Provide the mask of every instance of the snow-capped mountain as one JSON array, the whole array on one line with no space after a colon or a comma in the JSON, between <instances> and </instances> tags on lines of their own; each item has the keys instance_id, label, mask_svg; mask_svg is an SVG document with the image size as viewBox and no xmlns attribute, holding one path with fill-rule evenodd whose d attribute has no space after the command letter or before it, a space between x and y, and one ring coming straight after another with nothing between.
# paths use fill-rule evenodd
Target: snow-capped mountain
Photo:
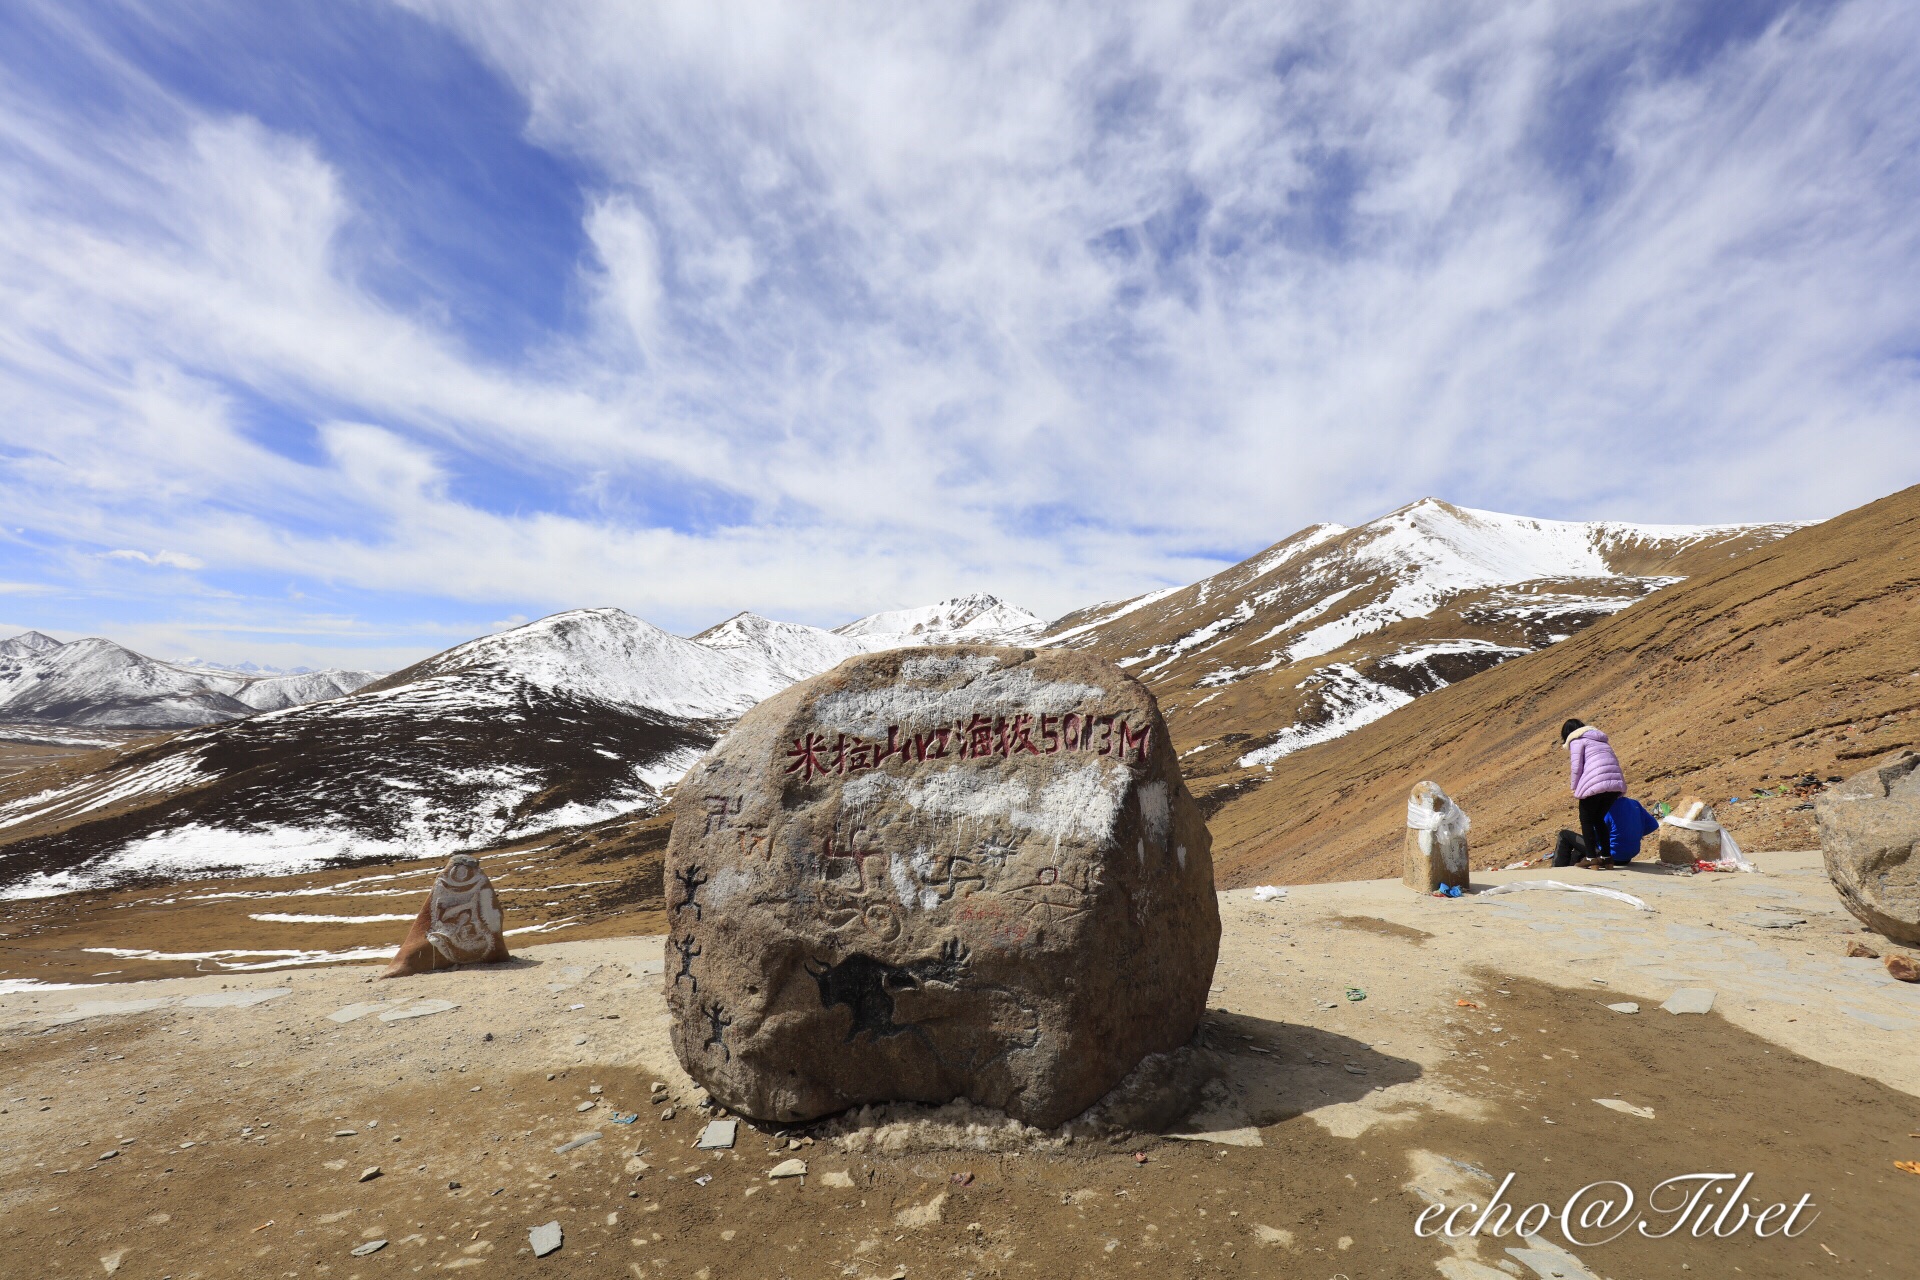
<instances>
[{"instance_id":1,"label":"snow-capped mountain","mask_svg":"<svg viewBox=\"0 0 1920 1280\"><path fill-rule=\"evenodd\" d=\"M354 691L380 678L380 672L328 669L324 670L249 677L230 696L255 711L272 711L338 697Z\"/></svg>"},{"instance_id":2,"label":"snow-capped mountain","mask_svg":"<svg viewBox=\"0 0 1920 1280\"><path fill-rule=\"evenodd\" d=\"M1046 625L1038 616L989 594L975 593L924 607L872 614L830 631L802 624L774 621L745 611L693 637L695 642L764 664L790 683L820 673L857 654L891 648L955 643L1020 645L1030 642Z\"/></svg>"},{"instance_id":3,"label":"snow-capped mountain","mask_svg":"<svg viewBox=\"0 0 1920 1280\"><path fill-rule=\"evenodd\" d=\"M744 611L693 637L693 642L758 663L776 672L789 684L830 669L847 658L877 647L858 639L803 624L775 621Z\"/></svg>"},{"instance_id":4,"label":"snow-capped mountain","mask_svg":"<svg viewBox=\"0 0 1920 1280\"><path fill-rule=\"evenodd\" d=\"M349 692L377 678L377 673L338 671L262 676L157 661L99 637L63 643L32 630L0 644L0 720L66 726L168 728L214 723Z\"/></svg>"},{"instance_id":5,"label":"snow-capped mountain","mask_svg":"<svg viewBox=\"0 0 1920 1280\"><path fill-rule=\"evenodd\" d=\"M1324 523L1304 529L1252 558L1197 583L1081 611L1054 622L1034 643L1093 649L1115 659L1154 688L1184 754L1189 779L1232 776L1353 730L1435 689L1568 636L1711 561L1784 536L1800 525L1671 526L1543 520L1468 509L1427 498L1354 529Z\"/></svg>"},{"instance_id":6,"label":"snow-capped mountain","mask_svg":"<svg viewBox=\"0 0 1920 1280\"><path fill-rule=\"evenodd\" d=\"M487 676L563 696L573 696L683 719L731 719L791 682L761 661L674 635L613 607L571 610L454 647L377 682L370 690L382 690L454 675Z\"/></svg>"},{"instance_id":7,"label":"snow-capped mountain","mask_svg":"<svg viewBox=\"0 0 1920 1280\"><path fill-rule=\"evenodd\" d=\"M0 642L0 658L14 657L19 658L29 657L44 650L59 647L61 642L42 633L30 630Z\"/></svg>"},{"instance_id":8,"label":"snow-capped mountain","mask_svg":"<svg viewBox=\"0 0 1920 1280\"><path fill-rule=\"evenodd\" d=\"M987 593L973 593L924 607L876 613L834 629L838 636L887 641L875 647L899 647L912 644L1025 644L1046 628L1044 619Z\"/></svg>"},{"instance_id":9,"label":"snow-capped mountain","mask_svg":"<svg viewBox=\"0 0 1920 1280\"><path fill-rule=\"evenodd\" d=\"M576 610L458 646L384 680L392 683L459 668L509 665L527 679L555 691L572 691L685 719L732 718L778 688L828 669L851 655L883 648L936 643L1022 643L1038 632L1042 620L991 595L974 594L915 609L876 614L845 625L838 632L741 613L689 641L614 610ZM0 642L0 722L94 728L179 728L212 724L341 696L383 679L377 671L281 670L249 664L223 666L197 659L181 662L158 661L105 639L90 638L67 643L32 630Z\"/></svg>"}]
</instances>

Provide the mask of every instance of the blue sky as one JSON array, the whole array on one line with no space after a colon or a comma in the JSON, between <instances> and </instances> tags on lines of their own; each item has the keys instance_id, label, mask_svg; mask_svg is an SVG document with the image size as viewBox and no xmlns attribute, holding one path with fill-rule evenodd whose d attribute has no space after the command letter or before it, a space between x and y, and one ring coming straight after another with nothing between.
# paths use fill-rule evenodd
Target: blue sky
<instances>
[{"instance_id":1,"label":"blue sky","mask_svg":"<svg viewBox=\"0 0 1920 1280\"><path fill-rule=\"evenodd\" d=\"M778 5L596 3L19 3L0 11L0 453L0 627L109 635L161 656L390 667L497 626L571 606L614 604L686 633L744 608L819 624L985 589L1047 614L1200 576L1317 520L1357 523L1422 495L1527 515L1682 522L1824 517L1920 479L1920 13L1907 3Z\"/></svg>"}]
</instances>

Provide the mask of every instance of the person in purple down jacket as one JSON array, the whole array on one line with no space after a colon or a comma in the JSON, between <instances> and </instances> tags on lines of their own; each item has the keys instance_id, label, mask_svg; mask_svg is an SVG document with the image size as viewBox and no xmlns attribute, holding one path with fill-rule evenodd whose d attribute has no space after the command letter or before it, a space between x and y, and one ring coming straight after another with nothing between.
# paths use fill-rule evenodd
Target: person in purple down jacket
<instances>
[{"instance_id":1,"label":"person in purple down jacket","mask_svg":"<svg viewBox=\"0 0 1920 1280\"><path fill-rule=\"evenodd\" d=\"M1566 720L1561 729L1561 742L1570 752L1572 790L1577 800L1582 834L1589 854L1598 857L1610 848L1610 841L1605 819L1608 810L1627 791L1624 773L1605 733L1577 718Z\"/></svg>"}]
</instances>

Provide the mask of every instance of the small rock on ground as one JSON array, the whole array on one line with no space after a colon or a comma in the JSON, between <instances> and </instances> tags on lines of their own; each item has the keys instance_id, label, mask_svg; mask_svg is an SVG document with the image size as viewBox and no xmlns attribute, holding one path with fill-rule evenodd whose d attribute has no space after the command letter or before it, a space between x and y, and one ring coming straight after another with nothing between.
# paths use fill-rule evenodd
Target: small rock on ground
<instances>
[{"instance_id":1,"label":"small rock on ground","mask_svg":"<svg viewBox=\"0 0 1920 1280\"><path fill-rule=\"evenodd\" d=\"M737 1133L737 1121L729 1119L712 1121L704 1129L696 1145L700 1149L731 1149L735 1144Z\"/></svg>"},{"instance_id":2,"label":"small rock on ground","mask_svg":"<svg viewBox=\"0 0 1920 1280\"><path fill-rule=\"evenodd\" d=\"M934 1225L942 1221L948 1193L942 1192L926 1204L911 1206L895 1214L894 1220L897 1226L909 1228L920 1228Z\"/></svg>"},{"instance_id":3,"label":"small rock on ground","mask_svg":"<svg viewBox=\"0 0 1920 1280\"><path fill-rule=\"evenodd\" d=\"M1660 1008L1674 1014L1705 1014L1711 1011L1715 998L1715 993L1712 989L1696 988L1683 988L1676 990Z\"/></svg>"},{"instance_id":4,"label":"small rock on ground","mask_svg":"<svg viewBox=\"0 0 1920 1280\"><path fill-rule=\"evenodd\" d=\"M385 1248L389 1241L383 1238L370 1241L350 1249L350 1254L355 1257L364 1257L369 1256Z\"/></svg>"},{"instance_id":5,"label":"small rock on ground","mask_svg":"<svg viewBox=\"0 0 1920 1280\"><path fill-rule=\"evenodd\" d=\"M1620 1002L1609 1004L1605 1007L1612 1011L1624 1014L1638 1014L1640 1007L1637 1002Z\"/></svg>"},{"instance_id":6,"label":"small rock on ground","mask_svg":"<svg viewBox=\"0 0 1920 1280\"><path fill-rule=\"evenodd\" d=\"M806 1175L808 1170L807 1164L801 1160L796 1158L783 1161L767 1173L769 1178L777 1179L793 1177L802 1177Z\"/></svg>"},{"instance_id":7,"label":"small rock on ground","mask_svg":"<svg viewBox=\"0 0 1920 1280\"><path fill-rule=\"evenodd\" d=\"M1765 912L1753 912L1736 915L1731 918L1736 922L1758 928L1773 929L1783 929L1796 927L1807 923L1806 918Z\"/></svg>"},{"instance_id":8,"label":"small rock on ground","mask_svg":"<svg viewBox=\"0 0 1920 1280\"><path fill-rule=\"evenodd\" d=\"M529 1233L529 1242L535 1257L543 1257L558 1250L563 1244L563 1231L558 1221L554 1220L531 1229Z\"/></svg>"},{"instance_id":9,"label":"small rock on ground","mask_svg":"<svg viewBox=\"0 0 1920 1280\"><path fill-rule=\"evenodd\" d=\"M442 999L426 999L401 1008L390 1009L378 1015L378 1021L386 1023L422 1017L450 1011L459 1006L454 1002Z\"/></svg>"},{"instance_id":10,"label":"small rock on ground","mask_svg":"<svg viewBox=\"0 0 1920 1280\"><path fill-rule=\"evenodd\" d=\"M387 1007L387 1002L360 1002L348 1005L327 1015L328 1019L336 1023L344 1024L355 1020L367 1014L376 1012Z\"/></svg>"}]
</instances>

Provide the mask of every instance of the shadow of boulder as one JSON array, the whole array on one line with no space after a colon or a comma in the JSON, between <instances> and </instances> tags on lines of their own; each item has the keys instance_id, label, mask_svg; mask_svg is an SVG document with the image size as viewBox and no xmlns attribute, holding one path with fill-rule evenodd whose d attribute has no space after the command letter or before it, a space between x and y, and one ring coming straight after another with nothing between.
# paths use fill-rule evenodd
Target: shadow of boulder
<instances>
[{"instance_id":1,"label":"shadow of boulder","mask_svg":"<svg viewBox=\"0 0 1920 1280\"><path fill-rule=\"evenodd\" d=\"M1319 1108L1358 1101L1387 1088L1419 1079L1424 1073L1418 1063L1387 1054L1350 1037L1316 1027L1285 1023L1240 1013L1214 1011L1209 1013L1196 1040L1197 1051L1208 1059L1211 1068L1194 1105L1181 1114L1177 1123L1158 1127L1169 1134L1229 1134L1286 1121Z\"/></svg>"}]
</instances>

